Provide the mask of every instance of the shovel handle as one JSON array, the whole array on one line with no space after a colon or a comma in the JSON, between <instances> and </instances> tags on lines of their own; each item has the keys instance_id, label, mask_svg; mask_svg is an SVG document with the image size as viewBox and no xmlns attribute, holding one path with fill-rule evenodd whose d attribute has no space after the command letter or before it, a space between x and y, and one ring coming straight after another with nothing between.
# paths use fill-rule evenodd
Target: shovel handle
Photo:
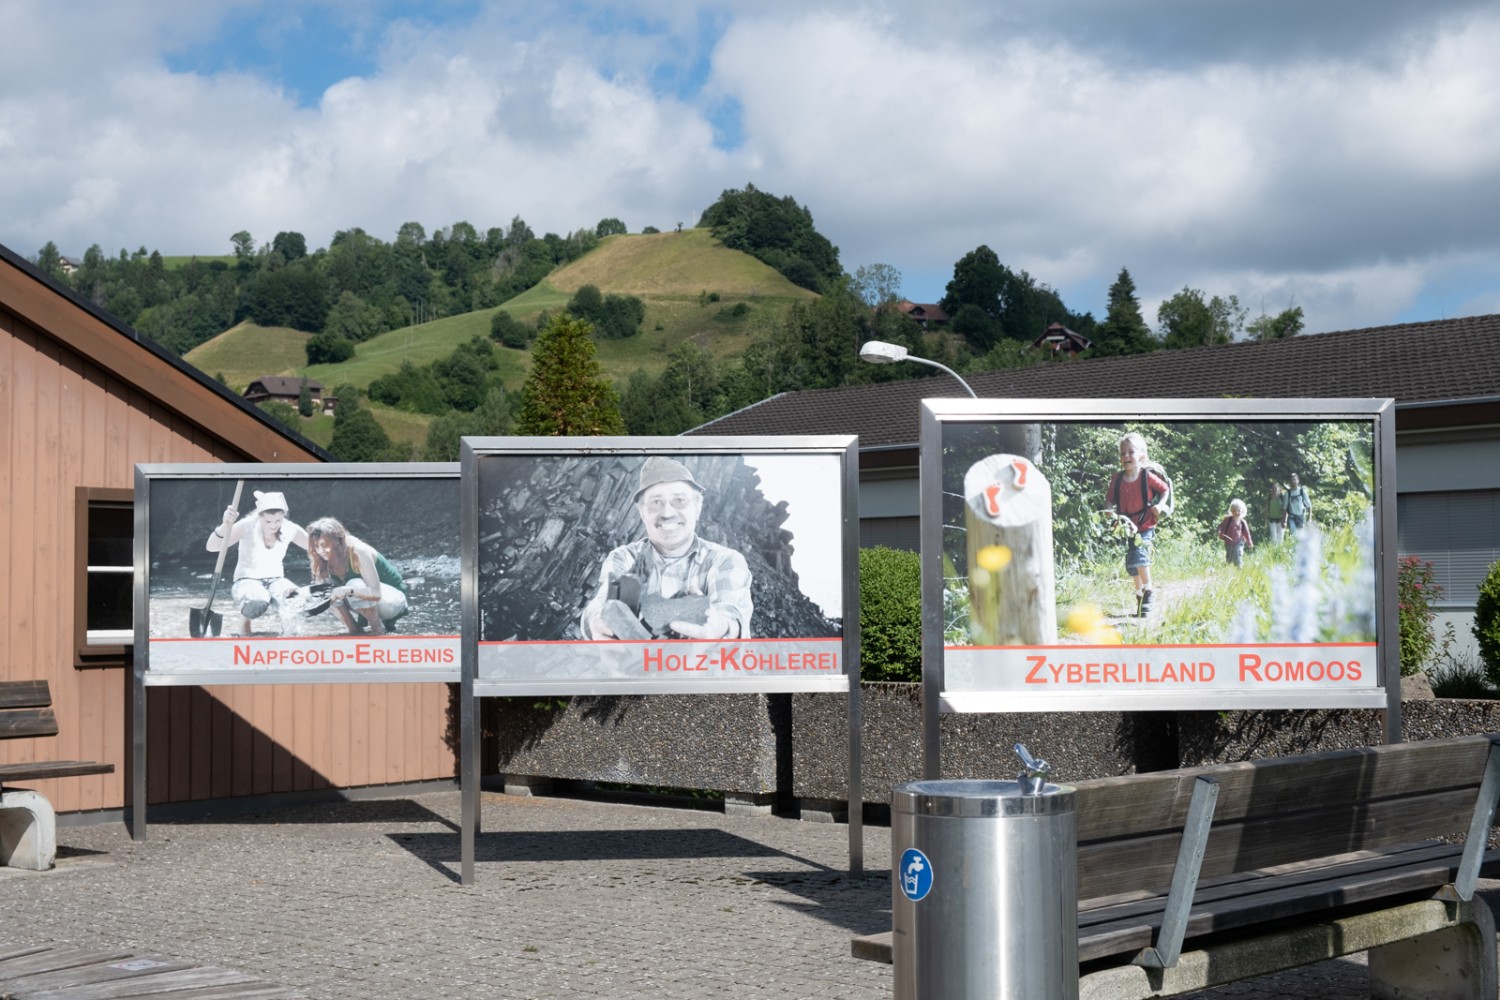
<instances>
[{"instance_id":1,"label":"shovel handle","mask_svg":"<svg viewBox=\"0 0 1500 1000\"><path fill-rule=\"evenodd\" d=\"M218 555L208 598L203 608L204 611L210 611L213 602L226 558L229 544L227 533ZM230 505L231 508L238 509L244 484L244 480L237 480L233 498Z\"/></svg>"}]
</instances>

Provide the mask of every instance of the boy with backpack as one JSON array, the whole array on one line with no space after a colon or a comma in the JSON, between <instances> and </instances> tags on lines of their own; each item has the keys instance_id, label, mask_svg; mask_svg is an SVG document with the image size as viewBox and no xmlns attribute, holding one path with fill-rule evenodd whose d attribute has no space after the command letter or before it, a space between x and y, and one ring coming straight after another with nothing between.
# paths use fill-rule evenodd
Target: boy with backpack
<instances>
[{"instance_id":1,"label":"boy with backpack","mask_svg":"<svg viewBox=\"0 0 1500 1000\"><path fill-rule=\"evenodd\" d=\"M1125 560L1126 573L1134 578L1138 617L1145 617L1150 613L1154 591L1151 573L1151 557L1158 517L1171 512L1171 484L1162 467L1149 461L1146 442L1140 433L1130 432L1119 439L1120 470L1112 476L1107 497L1108 508L1130 519L1137 531L1129 540Z\"/></svg>"}]
</instances>

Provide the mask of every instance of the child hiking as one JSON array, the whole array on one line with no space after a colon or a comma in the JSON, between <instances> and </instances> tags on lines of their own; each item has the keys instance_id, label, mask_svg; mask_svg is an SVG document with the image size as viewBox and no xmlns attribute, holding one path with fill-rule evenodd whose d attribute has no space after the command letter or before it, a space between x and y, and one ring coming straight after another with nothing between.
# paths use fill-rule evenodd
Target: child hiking
<instances>
[{"instance_id":1,"label":"child hiking","mask_svg":"<svg viewBox=\"0 0 1500 1000\"><path fill-rule=\"evenodd\" d=\"M1170 512L1171 485L1163 470L1149 460L1146 442L1139 433L1130 432L1119 439L1120 471L1112 476L1107 499L1108 508L1128 518L1137 530L1129 539L1125 560L1126 573L1135 579L1136 614L1141 618L1150 614L1154 592L1151 567L1155 531L1159 515Z\"/></svg>"},{"instance_id":2,"label":"child hiking","mask_svg":"<svg viewBox=\"0 0 1500 1000\"><path fill-rule=\"evenodd\" d=\"M1217 531L1218 537L1224 542L1226 563L1237 567L1241 565L1243 553L1247 548L1254 549L1254 544L1249 524L1245 519L1246 505L1242 500L1236 498L1230 501L1228 515L1220 521Z\"/></svg>"}]
</instances>

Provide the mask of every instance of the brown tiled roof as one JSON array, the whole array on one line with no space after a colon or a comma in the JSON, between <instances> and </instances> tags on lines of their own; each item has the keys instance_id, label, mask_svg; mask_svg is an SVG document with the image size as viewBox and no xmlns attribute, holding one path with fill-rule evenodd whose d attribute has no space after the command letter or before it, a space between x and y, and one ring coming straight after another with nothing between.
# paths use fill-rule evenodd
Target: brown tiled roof
<instances>
[{"instance_id":1,"label":"brown tiled roof","mask_svg":"<svg viewBox=\"0 0 1500 1000\"><path fill-rule=\"evenodd\" d=\"M1397 428L1424 426L1423 404L1466 404L1466 419L1448 418L1441 422L1500 422L1500 314L1300 336L1283 340L1160 351L1141 355L1064 361L1024 368L964 375L981 398L1181 398L1235 396L1266 398L1393 398L1406 413ZM862 448L915 445L918 437L919 400L929 397L962 397L966 395L950 376L937 375L902 381L780 394L696 428L688 434L739 435L795 435L858 434ZM1476 420L1477 406L1487 414Z\"/></svg>"},{"instance_id":2,"label":"brown tiled roof","mask_svg":"<svg viewBox=\"0 0 1500 1000\"><path fill-rule=\"evenodd\" d=\"M259 386L263 392L273 396L295 396L300 394L303 379L297 377L273 376L267 375L252 381L246 389L247 397ZM323 386L318 380L306 380L309 391L314 394L321 394Z\"/></svg>"}]
</instances>

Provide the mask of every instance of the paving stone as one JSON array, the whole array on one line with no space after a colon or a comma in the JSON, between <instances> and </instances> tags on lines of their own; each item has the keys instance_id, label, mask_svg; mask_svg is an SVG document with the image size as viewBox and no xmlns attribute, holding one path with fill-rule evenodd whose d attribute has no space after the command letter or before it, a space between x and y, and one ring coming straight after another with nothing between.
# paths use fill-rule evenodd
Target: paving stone
<instances>
[{"instance_id":1,"label":"paving stone","mask_svg":"<svg viewBox=\"0 0 1500 1000\"><path fill-rule=\"evenodd\" d=\"M259 816L152 824L147 842L134 843L119 825L62 828L57 866L51 872L10 872L0 877L5 944L66 943L83 947L130 949L243 972L316 1000L364 1000L439 995L490 1000L546 997L673 998L830 998L869 1000L891 997L891 968L850 958L849 938L890 926L889 830L866 826L867 878L847 876L848 833L842 825L562 798L482 795L475 886L459 886L459 795L438 792L406 798L282 808ZM1367 996L1364 964L1345 960L1204 992L1201 1000Z\"/></svg>"}]
</instances>

